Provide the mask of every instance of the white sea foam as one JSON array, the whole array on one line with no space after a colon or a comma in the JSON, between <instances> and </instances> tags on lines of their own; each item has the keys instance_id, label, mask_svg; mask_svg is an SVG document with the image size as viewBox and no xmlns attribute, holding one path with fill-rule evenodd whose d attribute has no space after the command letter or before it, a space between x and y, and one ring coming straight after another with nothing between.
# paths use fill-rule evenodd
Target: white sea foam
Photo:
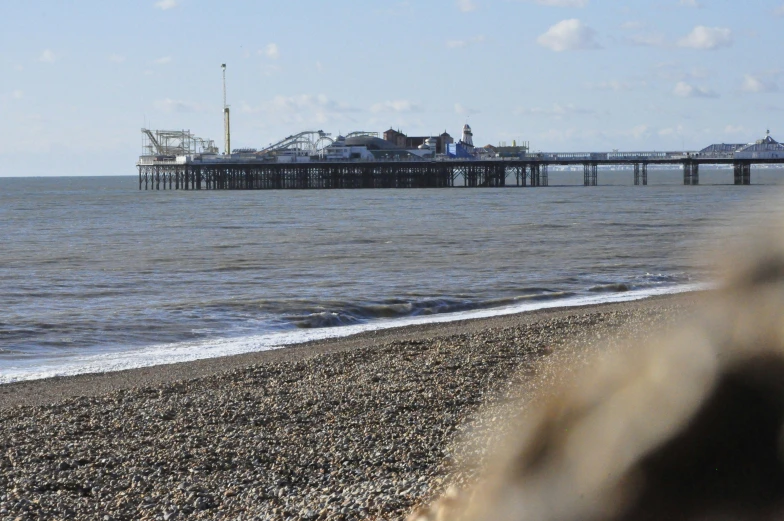
<instances>
[{"instance_id":1,"label":"white sea foam","mask_svg":"<svg viewBox=\"0 0 784 521\"><path fill-rule=\"evenodd\" d=\"M573 297L543 302L526 302L503 307L482 309L442 314L381 320L347 326L292 330L234 338L219 338L189 342L169 343L125 350L81 355L73 353L63 356L30 360L11 360L0 362L0 384L12 382L91 373L101 373L183 362L276 349L295 344L316 340L348 336L367 331L380 330L404 326L492 317L542 309L637 300L653 296L711 289L711 284L689 284L685 285L648 288L636 291Z\"/></svg>"}]
</instances>

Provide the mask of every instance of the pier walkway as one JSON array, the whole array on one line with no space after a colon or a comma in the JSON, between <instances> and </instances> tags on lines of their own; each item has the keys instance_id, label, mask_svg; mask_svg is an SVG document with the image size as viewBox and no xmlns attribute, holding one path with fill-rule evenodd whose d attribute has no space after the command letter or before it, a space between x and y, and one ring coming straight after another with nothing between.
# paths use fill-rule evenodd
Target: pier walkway
<instances>
[{"instance_id":1,"label":"pier walkway","mask_svg":"<svg viewBox=\"0 0 784 521\"><path fill-rule=\"evenodd\" d=\"M326 189L345 188L419 188L528 186L535 187L548 185L548 169L552 166L582 166L585 186L598 186L598 170L600 166L632 166L634 185L648 185L648 167L652 165L669 165L682 168L684 185L699 185L699 167L707 165L733 165L735 185L750 185L752 165L784 165L784 158L746 159L727 157L701 157L697 154L654 153L549 154L533 154L521 159L463 160L310 162L282 163L230 156L213 156L208 160L201 160L197 157L142 157L138 164L140 190Z\"/></svg>"}]
</instances>

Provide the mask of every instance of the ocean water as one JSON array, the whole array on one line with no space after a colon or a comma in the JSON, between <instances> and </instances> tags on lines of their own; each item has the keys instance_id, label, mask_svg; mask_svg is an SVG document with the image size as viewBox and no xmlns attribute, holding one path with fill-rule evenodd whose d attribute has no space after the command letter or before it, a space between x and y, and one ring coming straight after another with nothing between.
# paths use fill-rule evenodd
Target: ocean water
<instances>
[{"instance_id":1,"label":"ocean water","mask_svg":"<svg viewBox=\"0 0 784 521\"><path fill-rule=\"evenodd\" d=\"M550 188L288 191L137 191L136 177L0 178L0 382L137 367L273 348L290 343L400 325L494 315L535 308L632 299L699 288L713 281L713 260L693 254L715 242L715 228L731 236L736 222L755 218L765 201L784 179L782 170L754 170L751 187L735 187L730 170L701 171L701 187L682 187L680 171L650 170L648 187L633 187L631 171L599 171L601 187L581 187L582 172L550 172Z\"/></svg>"}]
</instances>

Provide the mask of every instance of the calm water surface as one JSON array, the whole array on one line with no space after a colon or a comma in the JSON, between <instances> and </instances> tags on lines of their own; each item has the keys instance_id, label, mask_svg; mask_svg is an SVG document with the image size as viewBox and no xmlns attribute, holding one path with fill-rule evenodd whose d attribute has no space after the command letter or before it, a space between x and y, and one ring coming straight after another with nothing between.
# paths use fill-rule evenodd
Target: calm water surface
<instances>
[{"instance_id":1,"label":"calm water surface","mask_svg":"<svg viewBox=\"0 0 784 521\"><path fill-rule=\"evenodd\" d=\"M600 172L601 187L551 186L581 183L582 172L550 172L550 188L494 189L201 192L139 192L134 177L27 179L0 179L0 381L163 363L168 352L189 358L256 349L310 337L307 331L352 331L416 317L419 321L461 312L584 301L603 297L630 298L655 291L673 291L711 279L711 259L696 259L691 252L713 239L706 227L724 228L759 211L759 203L784 178L783 171L754 171L752 187L731 187L731 171L701 171L702 187L682 187L680 172L650 170L648 187L631 187L632 172ZM217 345L227 348L208 352Z\"/></svg>"}]
</instances>

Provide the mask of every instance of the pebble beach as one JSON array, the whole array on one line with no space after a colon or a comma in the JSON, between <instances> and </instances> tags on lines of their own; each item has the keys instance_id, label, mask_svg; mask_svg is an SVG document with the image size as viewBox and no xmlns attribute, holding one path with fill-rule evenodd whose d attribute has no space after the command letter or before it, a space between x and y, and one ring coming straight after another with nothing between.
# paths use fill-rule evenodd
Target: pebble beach
<instances>
[{"instance_id":1,"label":"pebble beach","mask_svg":"<svg viewBox=\"0 0 784 521\"><path fill-rule=\"evenodd\" d=\"M464 442L503 424L503 415L487 413L513 399L534 400L543 382L556 386L600 351L630 342L644 342L663 324L671 323L693 307L700 294L685 294L629 302L532 312L494 318L393 329L246 355L112 373L14 383L0 386L0 519L172 520L177 519L267 519L316 520L405 519L412 509L435 498L450 486L467 484L480 472L482 444Z\"/></svg>"}]
</instances>

